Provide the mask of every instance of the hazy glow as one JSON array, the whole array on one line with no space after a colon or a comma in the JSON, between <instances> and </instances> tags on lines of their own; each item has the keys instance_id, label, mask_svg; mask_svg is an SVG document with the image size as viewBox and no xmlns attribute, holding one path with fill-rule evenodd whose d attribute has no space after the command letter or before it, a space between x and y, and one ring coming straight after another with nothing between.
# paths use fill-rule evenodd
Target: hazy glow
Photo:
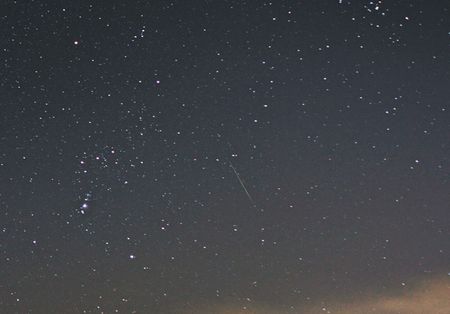
<instances>
[{"instance_id":1,"label":"hazy glow","mask_svg":"<svg viewBox=\"0 0 450 314\"><path fill-rule=\"evenodd\" d=\"M392 295L369 296L359 301L338 301L327 304L325 299L321 305L305 307L300 304L293 309L289 310L281 310L269 305L263 306L252 304L245 308L241 306L231 305L220 305L200 306L195 309L184 312L184 314L197 313L238 314L271 314L294 313L310 314L319 313L346 314L432 314L450 314L450 278L442 278L423 282L413 288L404 287L402 291L393 292Z\"/></svg>"}]
</instances>

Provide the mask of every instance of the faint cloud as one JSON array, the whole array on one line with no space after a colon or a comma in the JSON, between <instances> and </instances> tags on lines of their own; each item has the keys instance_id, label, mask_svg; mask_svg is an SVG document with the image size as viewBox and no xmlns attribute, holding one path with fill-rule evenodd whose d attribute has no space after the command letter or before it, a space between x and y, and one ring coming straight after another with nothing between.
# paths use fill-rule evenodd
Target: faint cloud
<instances>
[{"instance_id":1,"label":"faint cloud","mask_svg":"<svg viewBox=\"0 0 450 314\"><path fill-rule=\"evenodd\" d=\"M336 302L325 308L316 307L306 311L307 314L320 313L347 314L441 314L450 314L450 280L447 278L440 278L413 285L413 288L404 287L401 292L392 293L392 295L369 296L361 301L349 302Z\"/></svg>"},{"instance_id":2,"label":"faint cloud","mask_svg":"<svg viewBox=\"0 0 450 314\"><path fill-rule=\"evenodd\" d=\"M372 314L450 314L450 278L446 277L425 281L412 285L405 285L401 290L389 293L385 295L370 295L356 301L350 301L356 297L349 296L345 298L345 301L335 301L327 303L325 296L323 301L320 305L304 307L301 303L294 307L298 310L281 310L275 306L268 304L263 305L255 302L247 307L238 306L233 304L212 304L195 307L192 312L188 311L182 314L189 314L193 313L200 314L206 313L225 314L280 314L284 313L297 314Z\"/></svg>"}]
</instances>

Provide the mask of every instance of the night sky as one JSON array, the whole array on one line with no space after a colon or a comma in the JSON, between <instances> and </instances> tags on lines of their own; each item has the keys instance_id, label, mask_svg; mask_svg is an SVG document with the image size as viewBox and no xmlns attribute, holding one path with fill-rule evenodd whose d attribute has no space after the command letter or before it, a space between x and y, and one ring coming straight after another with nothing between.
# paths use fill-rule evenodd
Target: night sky
<instances>
[{"instance_id":1,"label":"night sky","mask_svg":"<svg viewBox=\"0 0 450 314\"><path fill-rule=\"evenodd\" d=\"M0 10L0 313L55 313L280 314L284 313L387 314L449 314L450 306L450 1L357 1L351 0L271 1L210 0L138 1L2 1Z\"/></svg>"}]
</instances>

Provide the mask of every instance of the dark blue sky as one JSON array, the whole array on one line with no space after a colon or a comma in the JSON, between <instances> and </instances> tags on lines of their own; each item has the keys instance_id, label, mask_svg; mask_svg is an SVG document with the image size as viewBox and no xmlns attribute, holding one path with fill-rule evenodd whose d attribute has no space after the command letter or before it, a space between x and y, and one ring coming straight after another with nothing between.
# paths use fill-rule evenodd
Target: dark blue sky
<instances>
[{"instance_id":1,"label":"dark blue sky","mask_svg":"<svg viewBox=\"0 0 450 314\"><path fill-rule=\"evenodd\" d=\"M450 184L449 180L450 90L450 6L444 1L246 1L54 1L7 1L0 5L0 278L0 308L6 313L323 313L391 313L394 300L402 304L397 313L435 312L437 308L421 308L420 300L436 300L449 314L450 306L438 298L450 289Z\"/></svg>"}]
</instances>

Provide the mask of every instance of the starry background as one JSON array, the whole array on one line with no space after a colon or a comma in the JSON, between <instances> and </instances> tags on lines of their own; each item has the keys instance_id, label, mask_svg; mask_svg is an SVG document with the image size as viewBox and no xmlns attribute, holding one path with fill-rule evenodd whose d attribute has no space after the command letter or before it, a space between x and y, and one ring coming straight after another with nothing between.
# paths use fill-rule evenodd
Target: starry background
<instances>
[{"instance_id":1,"label":"starry background","mask_svg":"<svg viewBox=\"0 0 450 314\"><path fill-rule=\"evenodd\" d=\"M0 6L0 313L260 313L339 313L345 303L408 295L410 300L437 298L450 287L450 184L449 180L450 90L450 4L444 1L236 1L232 0L174 1L3 1ZM438 287L426 296L417 296L419 287ZM342 313L369 313L361 304ZM372 308L373 313L388 313L390 304ZM441 304L442 313L450 313L450 303Z\"/></svg>"}]
</instances>

